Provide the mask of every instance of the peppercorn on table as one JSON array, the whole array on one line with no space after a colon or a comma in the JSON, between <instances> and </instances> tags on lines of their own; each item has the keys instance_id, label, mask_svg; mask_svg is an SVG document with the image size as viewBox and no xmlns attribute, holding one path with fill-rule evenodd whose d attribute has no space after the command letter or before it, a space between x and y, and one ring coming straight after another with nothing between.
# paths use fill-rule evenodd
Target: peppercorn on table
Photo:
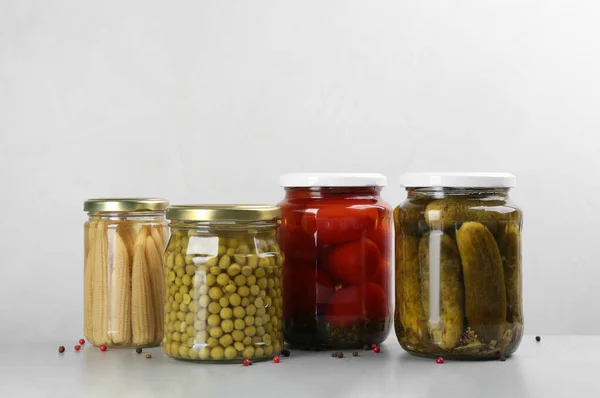
<instances>
[{"instance_id":1,"label":"peppercorn on table","mask_svg":"<svg viewBox=\"0 0 600 398\"><path fill-rule=\"evenodd\" d=\"M244 367L240 364L199 364L169 359L159 347L145 349L139 354L133 349L109 349L104 352L87 341L77 353L73 347L81 336L75 335L50 342L2 343L0 351L0 397L192 397L354 397L487 397L585 397L600 396L600 381L597 376L597 359L600 355L600 336L543 336L539 344L532 335L525 336L517 353L505 361L464 362L448 360L438 365L435 360L416 357L404 352L393 337L382 344L380 354L365 350L345 350L342 358L332 357L331 351L310 352L291 349L291 357L281 357L281 363L263 362ZM65 346L65 353L57 352L60 345ZM352 356L352 351L358 351L359 357Z\"/></svg>"}]
</instances>

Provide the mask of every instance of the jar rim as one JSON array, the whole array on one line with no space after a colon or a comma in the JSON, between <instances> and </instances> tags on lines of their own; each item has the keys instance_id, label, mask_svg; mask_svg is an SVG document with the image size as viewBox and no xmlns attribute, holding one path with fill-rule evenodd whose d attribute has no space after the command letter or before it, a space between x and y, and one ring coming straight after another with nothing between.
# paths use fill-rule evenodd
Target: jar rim
<instances>
[{"instance_id":1,"label":"jar rim","mask_svg":"<svg viewBox=\"0 0 600 398\"><path fill-rule=\"evenodd\" d=\"M291 173L280 176L280 185L283 187L385 187L387 184L387 179L383 174L377 173Z\"/></svg>"},{"instance_id":2,"label":"jar rim","mask_svg":"<svg viewBox=\"0 0 600 398\"><path fill-rule=\"evenodd\" d=\"M168 208L169 203L166 199L160 198L94 198L88 199L84 202L84 211L89 212L133 212L156 211L164 211Z\"/></svg>"},{"instance_id":3,"label":"jar rim","mask_svg":"<svg viewBox=\"0 0 600 398\"><path fill-rule=\"evenodd\" d=\"M403 174L400 178L400 185L406 188L427 188L434 187L457 188L513 188L516 184L516 178L513 174L507 173L460 172L443 172L439 173L421 172Z\"/></svg>"},{"instance_id":4,"label":"jar rim","mask_svg":"<svg viewBox=\"0 0 600 398\"><path fill-rule=\"evenodd\" d=\"M246 205L232 204L230 205L175 205L171 206L167 209L166 218L170 220L181 221L210 221L217 222L240 221L269 221L281 219L281 207L272 205Z\"/></svg>"}]
</instances>

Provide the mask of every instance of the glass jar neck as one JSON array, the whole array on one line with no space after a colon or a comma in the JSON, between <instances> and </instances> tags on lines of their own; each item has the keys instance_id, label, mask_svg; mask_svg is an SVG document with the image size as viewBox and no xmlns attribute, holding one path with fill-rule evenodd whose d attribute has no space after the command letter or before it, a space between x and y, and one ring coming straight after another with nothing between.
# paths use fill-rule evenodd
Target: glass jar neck
<instances>
[{"instance_id":1,"label":"glass jar neck","mask_svg":"<svg viewBox=\"0 0 600 398\"><path fill-rule=\"evenodd\" d=\"M357 198L380 198L381 191L382 187L286 187L285 190L287 199L298 199L307 198L311 199L326 198L344 198L348 197Z\"/></svg>"},{"instance_id":2,"label":"glass jar neck","mask_svg":"<svg viewBox=\"0 0 600 398\"><path fill-rule=\"evenodd\" d=\"M438 187L427 187L425 188L407 188L407 197L413 199L423 197L438 199L450 197L462 198L493 199L497 198L506 200L509 196L509 188L460 188Z\"/></svg>"},{"instance_id":3,"label":"glass jar neck","mask_svg":"<svg viewBox=\"0 0 600 398\"><path fill-rule=\"evenodd\" d=\"M242 222L240 221L189 221L171 220L170 227L174 230L192 230L200 232L213 233L217 231L257 231L274 230L278 228L281 220L259 221Z\"/></svg>"},{"instance_id":4,"label":"glass jar neck","mask_svg":"<svg viewBox=\"0 0 600 398\"><path fill-rule=\"evenodd\" d=\"M146 211L124 212L88 212L88 216L90 220L122 221L126 220L137 221L150 220L154 220L158 218L165 218L165 211L159 210L161 211Z\"/></svg>"}]
</instances>

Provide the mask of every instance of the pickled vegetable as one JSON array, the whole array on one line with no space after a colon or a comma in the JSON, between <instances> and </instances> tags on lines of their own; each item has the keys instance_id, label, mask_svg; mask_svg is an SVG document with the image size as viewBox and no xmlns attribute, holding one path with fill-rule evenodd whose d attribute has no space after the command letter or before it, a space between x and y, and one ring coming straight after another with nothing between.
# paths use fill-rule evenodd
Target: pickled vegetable
<instances>
[{"instance_id":1,"label":"pickled vegetable","mask_svg":"<svg viewBox=\"0 0 600 398\"><path fill-rule=\"evenodd\" d=\"M421 291L421 280L418 257L418 251L419 241L417 237L406 235L401 235L396 237L396 273L395 277L396 283L396 317L409 343L417 344L427 333Z\"/></svg>"},{"instance_id":2,"label":"pickled vegetable","mask_svg":"<svg viewBox=\"0 0 600 398\"><path fill-rule=\"evenodd\" d=\"M496 358L512 354L519 345L523 330L521 263L521 211L509 202L506 196L496 191L489 193L465 189L460 196L453 191L456 197L444 198L447 192L438 190L412 192L406 202L396 208L394 214L396 237L396 333L403 348L418 355L462 359Z\"/></svg>"},{"instance_id":3,"label":"pickled vegetable","mask_svg":"<svg viewBox=\"0 0 600 398\"><path fill-rule=\"evenodd\" d=\"M504 274L502 262L499 250L493 235L485 226L477 222L465 222L457 232L457 243L463 267L465 291L465 313L469 325L477 334L481 338L488 341L497 340L501 337L502 329L505 325L507 310L506 290L504 280Z\"/></svg>"},{"instance_id":4,"label":"pickled vegetable","mask_svg":"<svg viewBox=\"0 0 600 398\"><path fill-rule=\"evenodd\" d=\"M507 224L501 245L503 254L504 277L506 289L507 305L507 322L523 323L521 296L522 281L521 280L521 236L519 226L515 224Z\"/></svg>"},{"instance_id":5,"label":"pickled vegetable","mask_svg":"<svg viewBox=\"0 0 600 398\"><path fill-rule=\"evenodd\" d=\"M463 333L464 309L464 288L462 282L462 268L457 246L449 235L439 231L432 231L421 238L419 246L419 264L421 268L421 289L423 308L425 317L428 321L430 335L433 343L445 350L450 350L457 345Z\"/></svg>"},{"instance_id":6,"label":"pickled vegetable","mask_svg":"<svg viewBox=\"0 0 600 398\"><path fill-rule=\"evenodd\" d=\"M191 360L232 361L268 359L283 348L283 335L281 329L283 317L282 276L283 257L278 244L272 233L253 233L232 235L227 232L220 236L208 235L191 230L173 227L173 233L165 254L167 271L164 277L167 291L165 305L165 334L163 340L163 351L172 358Z\"/></svg>"},{"instance_id":7,"label":"pickled vegetable","mask_svg":"<svg viewBox=\"0 0 600 398\"><path fill-rule=\"evenodd\" d=\"M96 346L123 347L133 346L146 347L159 345L162 338L163 322L162 304L164 295L162 252L165 247L161 236L166 235L166 222L159 217L155 221L103 220L97 218L86 223L86 240L84 278L84 333L86 338ZM157 282L152 286L152 280Z\"/></svg>"}]
</instances>

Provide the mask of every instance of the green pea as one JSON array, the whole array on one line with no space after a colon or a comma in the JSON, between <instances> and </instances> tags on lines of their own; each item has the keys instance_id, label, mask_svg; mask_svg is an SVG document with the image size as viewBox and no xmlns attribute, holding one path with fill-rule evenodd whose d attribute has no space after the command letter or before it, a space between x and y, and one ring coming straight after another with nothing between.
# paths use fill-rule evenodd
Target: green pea
<instances>
[{"instance_id":1,"label":"green pea","mask_svg":"<svg viewBox=\"0 0 600 398\"><path fill-rule=\"evenodd\" d=\"M277 316L272 316L271 319L271 323L272 323L274 327L278 327L279 323L279 320Z\"/></svg>"},{"instance_id":2,"label":"green pea","mask_svg":"<svg viewBox=\"0 0 600 398\"><path fill-rule=\"evenodd\" d=\"M217 284L223 286L227 285L230 279L228 275L224 273L217 275Z\"/></svg>"},{"instance_id":3,"label":"green pea","mask_svg":"<svg viewBox=\"0 0 600 398\"><path fill-rule=\"evenodd\" d=\"M257 336L261 337L265 335L266 332L264 327L261 326L257 326L256 328L257 332Z\"/></svg>"},{"instance_id":4,"label":"green pea","mask_svg":"<svg viewBox=\"0 0 600 398\"><path fill-rule=\"evenodd\" d=\"M207 294L209 289L209 286L206 284L202 284L198 289L198 293L202 295L203 294ZM210 275L211 276L214 278L214 276ZM216 278L215 281L216 283ZM213 284L214 286L214 283Z\"/></svg>"},{"instance_id":5,"label":"green pea","mask_svg":"<svg viewBox=\"0 0 600 398\"><path fill-rule=\"evenodd\" d=\"M181 304L175 301L173 301L173 303L171 305L171 309L174 311L178 311L179 309L179 304Z\"/></svg>"},{"instance_id":6,"label":"green pea","mask_svg":"<svg viewBox=\"0 0 600 398\"><path fill-rule=\"evenodd\" d=\"M237 318L244 318L246 314L246 313L245 309L241 306L235 306L233 310L233 315Z\"/></svg>"},{"instance_id":7,"label":"green pea","mask_svg":"<svg viewBox=\"0 0 600 398\"><path fill-rule=\"evenodd\" d=\"M218 346L219 342L217 338L212 337L208 337L206 343L208 347L212 348Z\"/></svg>"},{"instance_id":8,"label":"green pea","mask_svg":"<svg viewBox=\"0 0 600 398\"><path fill-rule=\"evenodd\" d=\"M186 315L185 322L189 325L193 325L195 321L195 313L193 312L188 312ZM189 333L190 335L193 333Z\"/></svg>"},{"instance_id":9,"label":"green pea","mask_svg":"<svg viewBox=\"0 0 600 398\"><path fill-rule=\"evenodd\" d=\"M247 297L243 297L241 302L241 306L244 307L248 306L250 303L250 299Z\"/></svg>"},{"instance_id":10,"label":"green pea","mask_svg":"<svg viewBox=\"0 0 600 398\"><path fill-rule=\"evenodd\" d=\"M255 285L256 283L256 277L253 275L251 275L247 277L247 284L250 285Z\"/></svg>"},{"instance_id":11,"label":"green pea","mask_svg":"<svg viewBox=\"0 0 600 398\"><path fill-rule=\"evenodd\" d=\"M190 287L192 283L192 279L191 276L186 274L182 278L183 285Z\"/></svg>"},{"instance_id":12,"label":"green pea","mask_svg":"<svg viewBox=\"0 0 600 398\"><path fill-rule=\"evenodd\" d=\"M270 278L268 279L267 280L267 288L272 289L274 288L275 284L275 283L274 279Z\"/></svg>"},{"instance_id":13,"label":"green pea","mask_svg":"<svg viewBox=\"0 0 600 398\"><path fill-rule=\"evenodd\" d=\"M252 344L252 338L249 336L245 336L243 340L242 339L242 343L246 346L248 346Z\"/></svg>"},{"instance_id":14,"label":"green pea","mask_svg":"<svg viewBox=\"0 0 600 398\"><path fill-rule=\"evenodd\" d=\"M167 279L169 282L173 282L175 280L176 276L176 275L174 271L170 271L168 275Z\"/></svg>"},{"instance_id":15,"label":"green pea","mask_svg":"<svg viewBox=\"0 0 600 398\"><path fill-rule=\"evenodd\" d=\"M243 275L237 275L234 279L235 284L240 287L246 285L247 281L247 278Z\"/></svg>"},{"instance_id":16,"label":"green pea","mask_svg":"<svg viewBox=\"0 0 600 398\"><path fill-rule=\"evenodd\" d=\"M245 317L244 320L246 326L250 326L254 325L255 319L253 316L249 316L249 315Z\"/></svg>"},{"instance_id":17,"label":"green pea","mask_svg":"<svg viewBox=\"0 0 600 398\"><path fill-rule=\"evenodd\" d=\"M183 294L183 304L184 304L188 305L191 301L191 298L189 294Z\"/></svg>"},{"instance_id":18,"label":"green pea","mask_svg":"<svg viewBox=\"0 0 600 398\"><path fill-rule=\"evenodd\" d=\"M245 264L246 260L246 256L243 254L235 254L234 253L233 258L236 264L237 263L241 270L241 266Z\"/></svg>"},{"instance_id":19,"label":"green pea","mask_svg":"<svg viewBox=\"0 0 600 398\"><path fill-rule=\"evenodd\" d=\"M222 307L228 307L229 305L229 300L226 296L223 297L219 299L219 303L221 306Z\"/></svg>"},{"instance_id":20,"label":"green pea","mask_svg":"<svg viewBox=\"0 0 600 398\"><path fill-rule=\"evenodd\" d=\"M185 268L187 274L192 275L195 273L195 266L194 268L192 264L193 269L191 273L188 272L188 266L189 268L192 263L193 265L193 255L190 254L185 256L185 263L187 264Z\"/></svg>"},{"instance_id":21,"label":"green pea","mask_svg":"<svg viewBox=\"0 0 600 398\"><path fill-rule=\"evenodd\" d=\"M250 346L249 344L251 344L251 340L250 343L246 346L243 351L242 356L247 359L252 358L254 355L255 351L254 347Z\"/></svg>"},{"instance_id":22,"label":"green pea","mask_svg":"<svg viewBox=\"0 0 600 398\"><path fill-rule=\"evenodd\" d=\"M245 326L245 321L242 319L236 319L234 322L234 328L239 331L241 331L245 329L246 325Z\"/></svg>"},{"instance_id":23,"label":"green pea","mask_svg":"<svg viewBox=\"0 0 600 398\"><path fill-rule=\"evenodd\" d=\"M211 273L210 273L206 275L205 280L205 284L210 287L210 286L214 286L216 283L216 276Z\"/></svg>"},{"instance_id":24,"label":"green pea","mask_svg":"<svg viewBox=\"0 0 600 398\"><path fill-rule=\"evenodd\" d=\"M270 265L269 259L267 257L263 257L259 259L258 266L261 268L265 268ZM262 270L263 272L265 271L263 270Z\"/></svg>"},{"instance_id":25,"label":"green pea","mask_svg":"<svg viewBox=\"0 0 600 398\"><path fill-rule=\"evenodd\" d=\"M231 335L229 334L224 334L220 337L219 341L221 346L225 347L229 346L233 344L233 339Z\"/></svg>"},{"instance_id":26,"label":"green pea","mask_svg":"<svg viewBox=\"0 0 600 398\"><path fill-rule=\"evenodd\" d=\"M211 268L218 265L218 262L219 258L215 256L213 257L211 257L207 260L205 265L210 268ZM221 254L220 252L219 254Z\"/></svg>"},{"instance_id":27,"label":"green pea","mask_svg":"<svg viewBox=\"0 0 600 398\"><path fill-rule=\"evenodd\" d=\"M180 342L181 340L181 333L179 332L173 332L172 335L172 341L176 342Z\"/></svg>"},{"instance_id":28,"label":"green pea","mask_svg":"<svg viewBox=\"0 0 600 398\"><path fill-rule=\"evenodd\" d=\"M175 282L175 284L177 287L178 288L183 285L183 283L181 277L176 277Z\"/></svg>"},{"instance_id":29,"label":"green pea","mask_svg":"<svg viewBox=\"0 0 600 398\"><path fill-rule=\"evenodd\" d=\"M252 268L248 266L243 266L241 270L242 275L246 276L247 277L252 274Z\"/></svg>"},{"instance_id":30,"label":"green pea","mask_svg":"<svg viewBox=\"0 0 600 398\"><path fill-rule=\"evenodd\" d=\"M232 257L233 257L235 253L235 249L231 248L228 248L226 254L227 256Z\"/></svg>"},{"instance_id":31,"label":"green pea","mask_svg":"<svg viewBox=\"0 0 600 398\"><path fill-rule=\"evenodd\" d=\"M259 278L257 282L259 287L262 289L266 289L268 285L267 279L263 277L261 278Z\"/></svg>"},{"instance_id":32,"label":"green pea","mask_svg":"<svg viewBox=\"0 0 600 398\"><path fill-rule=\"evenodd\" d=\"M255 269L258 265L258 256L255 254L250 254L250 255L246 257L246 265L251 269Z\"/></svg>"},{"instance_id":33,"label":"green pea","mask_svg":"<svg viewBox=\"0 0 600 398\"><path fill-rule=\"evenodd\" d=\"M207 322L209 326L214 327L218 326L220 323L220 319L218 315L214 314L213 314L208 317Z\"/></svg>"},{"instance_id":34,"label":"green pea","mask_svg":"<svg viewBox=\"0 0 600 398\"><path fill-rule=\"evenodd\" d=\"M195 334L195 338L197 342L201 343L206 342L207 338L208 338L208 334L206 330L201 330L203 331L199 331Z\"/></svg>"},{"instance_id":35,"label":"green pea","mask_svg":"<svg viewBox=\"0 0 600 398\"><path fill-rule=\"evenodd\" d=\"M226 319L221 322L221 327L225 333L230 333L233 331L234 327L234 322L230 319Z\"/></svg>"},{"instance_id":36,"label":"green pea","mask_svg":"<svg viewBox=\"0 0 600 398\"><path fill-rule=\"evenodd\" d=\"M273 353L273 347L271 346L267 346L264 348L264 352L265 356L271 356Z\"/></svg>"},{"instance_id":37,"label":"green pea","mask_svg":"<svg viewBox=\"0 0 600 398\"><path fill-rule=\"evenodd\" d=\"M180 345L178 342L172 342L171 345L170 350L173 356L178 356Z\"/></svg>"},{"instance_id":38,"label":"green pea","mask_svg":"<svg viewBox=\"0 0 600 398\"><path fill-rule=\"evenodd\" d=\"M255 356L258 357L262 357L264 354L264 350L261 346L257 346L256 348L255 346Z\"/></svg>"},{"instance_id":39,"label":"green pea","mask_svg":"<svg viewBox=\"0 0 600 398\"><path fill-rule=\"evenodd\" d=\"M270 319L270 315L269 314L265 314L263 317L263 324L265 324L269 323Z\"/></svg>"},{"instance_id":40,"label":"green pea","mask_svg":"<svg viewBox=\"0 0 600 398\"><path fill-rule=\"evenodd\" d=\"M190 359L194 359L192 360L198 359L199 353L198 355L198 350L197 350L193 348L189 350L189 355Z\"/></svg>"},{"instance_id":41,"label":"green pea","mask_svg":"<svg viewBox=\"0 0 600 398\"><path fill-rule=\"evenodd\" d=\"M257 345L262 343L262 341L261 337L254 335L251 339L253 345Z\"/></svg>"},{"instance_id":42,"label":"green pea","mask_svg":"<svg viewBox=\"0 0 600 398\"><path fill-rule=\"evenodd\" d=\"M238 289L233 281L229 281L227 286L224 287L224 290L228 293L236 293L234 292Z\"/></svg>"},{"instance_id":43,"label":"green pea","mask_svg":"<svg viewBox=\"0 0 600 398\"><path fill-rule=\"evenodd\" d=\"M179 310L183 312L187 312L188 310L188 305L183 302L179 304Z\"/></svg>"},{"instance_id":44,"label":"green pea","mask_svg":"<svg viewBox=\"0 0 600 398\"><path fill-rule=\"evenodd\" d=\"M264 301L261 297L257 297L254 302L254 305L258 308L263 307L264 305Z\"/></svg>"},{"instance_id":45,"label":"green pea","mask_svg":"<svg viewBox=\"0 0 600 398\"><path fill-rule=\"evenodd\" d=\"M168 268L170 268L170 269L174 267L175 252L172 252L168 254L168 255L165 262Z\"/></svg>"},{"instance_id":46,"label":"green pea","mask_svg":"<svg viewBox=\"0 0 600 398\"><path fill-rule=\"evenodd\" d=\"M255 270L254 275L258 278L266 277L265 276L266 274L264 269L260 268L259 268Z\"/></svg>"},{"instance_id":47,"label":"green pea","mask_svg":"<svg viewBox=\"0 0 600 398\"><path fill-rule=\"evenodd\" d=\"M215 327L211 327L209 331L210 336L215 338L219 338L223 335L223 331L221 327L217 326Z\"/></svg>"},{"instance_id":48,"label":"green pea","mask_svg":"<svg viewBox=\"0 0 600 398\"><path fill-rule=\"evenodd\" d=\"M247 326L244 330L245 335L251 337L256 335L256 327L252 326Z\"/></svg>"},{"instance_id":49,"label":"green pea","mask_svg":"<svg viewBox=\"0 0 600 398\"><path fill-rule=\"evenodd\" d=\"M209 290L208 294L211 299L216 300L221 299L219 298L223 297L223 293L221 289L218 287L211 287Z\"/></svg>"},{"instance_id":50,"label":"green pea","mask_svg":"<svg viewBox=\"0 0 600 398\"><path fill-rule=\"evenodd\" d=\"M258 296L260 292L260 290L259 286L255 285L251 285L253 286L250 286L250 291L251 295L256 296Z\"/></svg>"},{"instance_id":51,"label":"green pea","mask_svg":"<svg viewBox=\"0 0 600 398\"><path fill-rule=\"evenodd\" d=\"M247 297L250 293L250 289L246 286L241 286L237 289L237 293L242 297Z\"/></svg>"},{"instance_id":52,"label":"green pea","mask_svg":"<svg viewBox=\"0 0 600 398\"><path fill-rule=\"evenodd\" d=\"M183 321L185 320L186 313L182 311L178 311L177 316L178 320Z\"/></svg>"},{"instance_id":53,"label":"green pea","mask_svg":"<svg viewBox=\"0 0 600 398\"><path fill-rule=\"evenodd\" d=\"M179 330L181 334L182 332L182 334L186 332L188 324L184 321L182 321L180 325L180 329ZM183 337L182 340L183 342Z\"/></svg>"},{"instance_id":54,"label":"green pea","mask_svg":"<svg viewBox=\"0 0 600 398\"><path fill-rule=\"evenodd\" d=\"M217 276L221 274L221 268L217 267L219 266L214 266L209 269L210 274Z\"/></svg>"},{"instance_id":55,"label":"green pea","mask_svg":"<svg viewBox=\"0 0 600 398\"><path fill-rule=\"evenodd\" d=\"M188 338L189 340L189 335L188 337L187 333L182 333L181 335L181 339L182 343L188 344L187 343Z\"/></svg>"},{"instance_id":56,"label":"green pea","mask_svg":"<svg viewBox=\"0 0 600 398\"><path fill-rule=\"evenodd\" d=\"M243 351L245 347L243 343L241 341L238 341L234 342L234 347L236 350L237 351L241 352Z\"/></svg>"},{"instance_id":57,"label":"green pea","mask_svg":"<svg viewBox=\"0 0 600 398\"><path fill-rule=\"evenodd\" d=\"M209 347L205 347L201 349L200 350L198 354L198 358L202 360L207 360L210 356L211 349Z\"/></svg>"},{"instance_id":58,"label":"green pea","mask_svg":"<svg viewBox=\"0 0 600 398\"><path fill-rule=\"evenodd\" d=\"M235 358L237 354L236 350L233 346L229 346L225 348L224 354L226 359L231 360Z\"/></svg>"},{"instance_id":59,"label":"green pea","mask_svg":"<svg viewBox=\"0 0 600 398\"><path fill-rule=\"evenodd\" d=\"M268 315L272 317L273 316L276 314L276 308L273 306L269 307L268 306L267 311Z\"/></svg>"},{"instance_id":60,"label":"green pea","mask_svg":"<svg viewBox=\"0 0 600 398\"><path fill-rule=\"evenodd\" d=\"M222 256L222 255L226 254L227 250L227 247L224 245L219 245L218 248L218 255Z\"/></svg>"},{"instance_id":61,"label":"green pea","mask_svg":"<svg viewBox=\"0 0 600 398\"><path fill-rule=\"evenodd\" d=\"M201 307L207 307L211 301L210 297L207 295L202 295L199 300L199 303Z\"/></svg>"},{"instance_id":62,"label":"green pea","mask_svg":"<svg viewBox=\"0 0 600 398\"><path fill-rule=\"evenodd\" d=\"M233 293L229 298L229 301L230 305L235 307L240 305L241 303L241 297L237 294Z\"/></svg>"},{"instance_id":63,"label":"green pea","mask_svg":"<svg viewBox=\"0 0 600 398\"><path fill-rule=\"evenodd\" d=\"M231 333L232 337L235 342L241 342L245 336L244 337L244 333L240 330L233 330Z\"/></svg>"},{"instance_id":64,"label":"green pea","mask_svg":"<svg viewBox=\"0 0 600 398\"><path fill-rule=\"evenodd\" d=\"M227 274L232 277L234 277L239 274L240 274L241 270L241 266L237 263L233 263L227 270Z\"/></svg>"},{"instance_id":65,"label":"green pea","mask_svg":"<svg viewBox=\"0 0 600 398\"><path fill-rule=\"evenodd\" d=\"M177 253L175 259L175 266L178 267L182 267L185 265L185 261L183 255L179 253Z\"/></svg>"},{"instance_id":66,"label":"green pea","mask_svg":"<svg viewBox=\"0 0 600 398\"><path fill-rule=\"evenodd\" d=\"M232 318L233 312L231 308L225 307L220 310L220 315L221 319L227 320Z\"/></svg>"},{"instance_id":67,"label":"green pea","mask_svg":"<svg viewBox=\"0 0 600 398\"><path fill-rule=\"evenodd\" d=\"M208 320L207 319L209 315L207 309L203 308L204 309L200 309L197 313L197 318L202 321Z\"/></svg>"},{"instance_id":68,"label":"green pea","mask_svg":"<svg viewBox=\"0 0 600 398\"><path fill-rule=\"evenodd\" d=\"M208 311L212 314L218 314L221 310L221 306L216 302L211 302L208 306Z\"/></svg>"},{"instance_id":69,"label":"green pea","mask_svg":"<svg viewBox=\"0 0 600 398\"><path fill-rule=\"evenodd\" d=\"M255 326L260 327L264 324L263 323L262 317L258 316L260 317L255 317L255 321L254 321Z\"/></svg>"},{"instance_id":70,"label":"green pea","mask_svg":"<svg viewBox=\"0 0 600 398\"><path fill-rule=\"evenodd\" d=\"M170 312L169 315L169 319L170 321L174 321L176 318L176 312Z\"/></svg>"},{"instance_id":71,"label":"green pea","mask_svg":"<svg viewBox=\"0 0 600 398\"><path fill-rule=\"evenodd\" d=\"M194 322L194 329L200 331L201 331L205 330L206 326L206 323L200 320L198 320Z\"/></svg>"},{"instance_id":72,"label":"green pea","mask_svg":"<svg viewBox=\"0 0 600 398\"><path fill-rule=\"evenodd\" d=\"M230 266L231 262L231 257L228 255L223 255L219 261L219 265L218 263L219 268L223 270L228 268Z\"/></svg>"},{"instance_id":73,"label":"green pea","mask_svg":"<svg viewBox=\"0 0 600 398\"><path fill-rule=\"evenodd\" d=\"M196 303L194 301L190 301L188 305L188 310L191 312L195 313L196 311ZM185 301L185 295L184 297L184 303Z\"/></svg>"},{"instance_id":74,"label":"green pea","mask_svg":"<svg viewBox=\"0 0 600 398\"><path fill-rule=\"evenodd\" d=\"M265 290L261 290L261 291L259 295L260 297L264 299L265 298L267 297L266 291Z\"/></svg>"},{"instance_id":75,"label":"green pea","mask_svg":"<svg viewBox=\"0 0 600 398\"><path fill-rule=\"evenodd\" d=\"M257 310L256 306L252 304L250 304L245 308L247 316L248 315L255 315Z\"/></svg>"},{"instance_id":76,"label":"green pea","mask_svg":"<svg viewBox=\"0 0 600 398\"><path fill-rule=\"evenodd\" d=\"M217 360L221 360L224 356L224 350L222 347L218 346L212 348L210 355L212 359Z\"/></svg>"},{"instance_id":77,"label":"green pea","mask_svg":"<svg viewBox=\"0 0 600 398\"><path fill-rule=\"evenodd\" d=\"M181 321L179 320L177 320L173 322L173 326L174 330L179 331L180 329Z\"/></svg>"}]
</instances>

